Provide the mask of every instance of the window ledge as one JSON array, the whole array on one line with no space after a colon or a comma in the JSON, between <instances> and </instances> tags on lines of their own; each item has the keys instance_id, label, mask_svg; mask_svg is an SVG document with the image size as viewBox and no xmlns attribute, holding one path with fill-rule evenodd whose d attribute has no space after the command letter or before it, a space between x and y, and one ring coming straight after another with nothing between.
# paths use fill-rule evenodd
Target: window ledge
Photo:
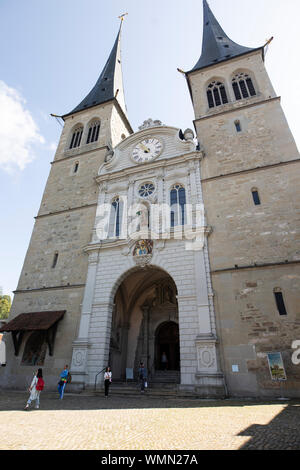
<instances>
[{"instance_id":1,"label":"window ledge","mask_svg":"<svg viewBox=\"0 0 300 470\"><path fill-rule=\"evenodd\" d=\"M77 155L81 153L87 152L91 150L93 150L99 147L100 147L99 142L98 140L97 142L93 142L88 144L79 145L81 146L72 149L68 149L64 151L64 155L67 157L69 156L73 156Z\"/></svg>"}]
</instances>

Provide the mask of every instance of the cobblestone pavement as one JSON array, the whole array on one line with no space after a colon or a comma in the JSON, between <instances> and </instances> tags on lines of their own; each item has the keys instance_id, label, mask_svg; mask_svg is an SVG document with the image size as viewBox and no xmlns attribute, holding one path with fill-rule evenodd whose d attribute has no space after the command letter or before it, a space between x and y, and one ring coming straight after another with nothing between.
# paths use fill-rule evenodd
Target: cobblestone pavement
<instances>
[{"instance_id":1,"label":"cobblestone pavement","mask_svg":"<svg viewBox=\"0 0 300 470\"><path fill-rule=\"evenodd\" d=\"M241 449L300 449L300 401L278 401L268 402L232 400L223 400L217 401L174 398L170 399L152 398L146 396L130 397L110 396L107 400L102 396L66 394L62 401L54 394L42 392L40 409L23 410L29 394L18 392L0 391L0 450L93 450L218 450Z\"/></svg>"}]
</instances>

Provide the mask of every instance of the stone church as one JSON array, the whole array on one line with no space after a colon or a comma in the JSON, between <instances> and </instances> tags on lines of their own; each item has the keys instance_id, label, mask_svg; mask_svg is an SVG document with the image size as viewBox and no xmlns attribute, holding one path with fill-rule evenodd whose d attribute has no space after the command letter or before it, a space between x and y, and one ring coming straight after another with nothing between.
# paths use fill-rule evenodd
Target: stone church
<instances>
[{"instance_id":1,"label":"stone church","mask_svg":"<svg viewBox=\"0 0 300 470\"><path fill-rule=\"evenodd\" d=\"M194 130L171 127L156 120L148 119L134 133L127 116L123 90L120 48L121 26L109 57L95 86L77 107L62 117L64 125L35 224L14 299L10 318L2 327L7 350L7 366L0 369L0 386L10 388L23 388L37 366L42 367L49 389L55 389L58 377L65 364L70 364L73 390L92 389L99 372L107 365L111 365L114 381L136 380L139 362L146 364L149 384L171 383L175 389L189 391L201 397L250 396L300 396L300 366L293 362L293 342L300 339L300 244L299 153L264 64L266 45L255 48L244 47L232 41L223 30L207 3L203 0L204 16L202 52L196 66L184 73L195 113ZM97 379L100 386L103 374Z\"/></svg>"}]
</instances>

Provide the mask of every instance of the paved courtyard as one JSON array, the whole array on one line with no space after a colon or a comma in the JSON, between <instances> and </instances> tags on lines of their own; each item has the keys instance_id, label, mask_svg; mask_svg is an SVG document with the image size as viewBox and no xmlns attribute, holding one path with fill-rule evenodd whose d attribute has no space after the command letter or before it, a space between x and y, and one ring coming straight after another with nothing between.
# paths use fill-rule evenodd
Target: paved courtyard
<instances>
[{"instance_id":1,"label":"paved courtyard","mask_svg":"<svg viewBox=\"0 0 300 470\"><path fill-rule=\"evenodd\" d=\"M151 398L146 396L131 397L111 396L107 399L102 396L66 394L62 402L54 393L42 393L40 410L23 411L28 393L0 391L0 450L147 450L218 450L241 449L300 449L300 401L282 401L276 400L269 402L231 400L217 401L172 398L172 399Z\"/></svg>"}]
</instances>

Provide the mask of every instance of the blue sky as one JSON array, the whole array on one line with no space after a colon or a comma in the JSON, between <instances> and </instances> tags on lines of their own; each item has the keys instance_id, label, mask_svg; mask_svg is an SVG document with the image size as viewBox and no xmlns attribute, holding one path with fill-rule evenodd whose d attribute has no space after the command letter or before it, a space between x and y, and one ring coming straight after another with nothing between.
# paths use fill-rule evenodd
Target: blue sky
<instances>
[{"instance_id":1,"label":"blue sky","mask_svg":"<svg viewBox=\"0 0 300 470\"><path fill-rule=\"evenodd\" d=\"M193 112L187 87L183 76L177 72L177 67L187 71L194 66L200 56L202 39L202 0L114 0L109 2L101 0L0 0L0 203L1 217L0 246L0 285L5 293L11 293L16 288L33 227L60 134L61 128L50 113L61 115L70 111L81 101L94 85L109 55L119 27L119 15L128 11L122 30L122 54L124 87L129 119L134 130L146 119L152 118L180 128L193 128ZM298 22L300 15L300 0L252 0L251 4L243 0L209 0L210 7L230 38L244 46L255 47L263 45L269 37L274 36L266 57L266 66L277 94L281 96L283 108L296 141L300 148L300 120L298 107L300 103L299 77Z\"/></svg>"}]
</instances>

